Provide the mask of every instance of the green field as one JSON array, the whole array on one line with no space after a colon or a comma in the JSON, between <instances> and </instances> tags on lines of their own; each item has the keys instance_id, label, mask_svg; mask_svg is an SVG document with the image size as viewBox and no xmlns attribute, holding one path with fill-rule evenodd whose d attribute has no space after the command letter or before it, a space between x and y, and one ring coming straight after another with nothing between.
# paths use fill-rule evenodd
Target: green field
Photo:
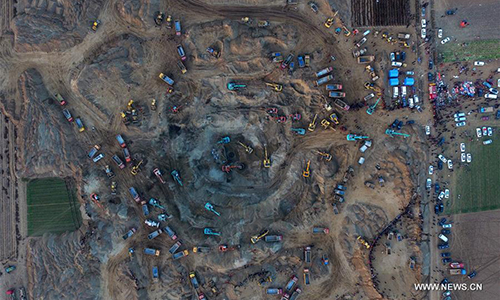
<instances>
[{"instance_id":1,"label":"green field","mask_svg":"<svg viewBox=\"0 0 500 300\"><path fill-rule=\"evenodd\" d=\"M479 141L475 141L465 144L472 155L472 163L467 167L463 167L458 170L454 181L455 191L452 191L452 196L453 202L450 208L446 212L451 214L474 212L498 209L500 208L500 141L493 138L493 143L489 145L483 145L481 140L487 140L483 138Z\"/></svg>"},{"instance_id":2,"label":"green field","mask_svg":"<svg viewBox=\"0 0 500 300\"><path fill-rule=\"evenodd\" d=\"M442 62L454 62L458 61L481 60L487 60L500 58L500 40L479 40L475 41L471 41L467 42L467 46L462 46L461 43L449 43L438 47L438 51L439 50Z\"/></svg>"},{"instance_id":3,"label":"green field","mask_svg":"<svg viewBox=\"0 0 500 300\"><path fill-rule=\"evenodd\" d=\"M44 179L36 179L29 182L27 188L28 220L28 236L39 236L45 233L61 233L74 230L80 227L82 221L79 209L79 204L76 198L74 188L67 182L58 178L48 178Z\"/></svg>"}]
</instances>

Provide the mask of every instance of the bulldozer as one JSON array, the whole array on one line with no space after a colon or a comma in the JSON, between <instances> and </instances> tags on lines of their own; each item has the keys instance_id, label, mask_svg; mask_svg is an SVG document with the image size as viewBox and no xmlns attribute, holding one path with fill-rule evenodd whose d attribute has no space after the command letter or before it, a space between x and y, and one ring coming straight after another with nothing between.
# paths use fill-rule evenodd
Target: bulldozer
<instances>
[{"instance_id":1,"label":"bulldozer","mask_svg":"<svg viewBox=\"0 0 500 300\"><path fill-rule=\"evenodd\" d=\"M152 99L151 102L151 110L156 111L157 107L156 104L156 99Z\"/></svg>"},{"instance_id":2,"label":"bulldozer","mask_svg":"<svg viewBox=\"0 0 500 300\"><path fill-rule=\"evenodd\" d=\"M306 164L306 167L304 171L303 172L303 177L308 178L310 175L310 169L309 171L310 165L310 160L308 160Z\"/></svg>"},{"instance_id":3,"label":"bulldozer","mask_svg":"<svg viewBox=\"0 0 500 300\"><path fill-rule=\"evenodd\" d=\"M280 92L283 90L283 85L275 83L268 83L266 82L265 84L270 87L272 87L275 91Z\"/></svg>"},{"instance_id":4,"label":"bulldozer","mask_svg":"<svg viewBox=\"0 0 500 300\"><path fill-rule=\"evenodd\" d=\"M271 165L271 161L268 157L267 152L267 148L265 145L265 150L263 164L265 168L270 168Z\"/></svg>"},{"instance_id":5,"label":"bulldozer","mask_svg":"<svg viewBox=\"0 0 500 300\"><path fill-rule=\"evenodd\" d=\"M327 162L328 160L328 162L332 160L332 155L329 154L329 153L318 151L320 150L317 150L317 154L318 154L323 157L324 157Z\"/></svg>"},{"instance_id":6,"label":"bulldozer","mask_svg":"<svg viewBox=\"0 0 500 300\"><path fill-rule=\"evenodd\" d=\"M316 113L311 123L309 124L308 129L309 131L313 132L315 130L316 126L316 120L318 115Z\"/></svg>"},{"instance_id":7,"label":"bulldozer","mask_svg":"<svg viewBox=\"0 0 500 300\"><path fill-rule=\"evenodd\" d=\"M140 170L140 165L141 165L143 161L141 159L138 164L132 167L131 174L135 176L136 175L137 175Z\"/></svg>"},{"instance_id":8,"label":"bulldozer","mask_svg":"<svg viewBox=\"0 0 500 300\"><path fill-rule=\"evenodd\" d=\"M252 147L246 145L241 142L238 142L238 144L242 146L245 150L246 152L250 154L253 153L253 148L250 148Z\"/></svg>"}]
</instances>

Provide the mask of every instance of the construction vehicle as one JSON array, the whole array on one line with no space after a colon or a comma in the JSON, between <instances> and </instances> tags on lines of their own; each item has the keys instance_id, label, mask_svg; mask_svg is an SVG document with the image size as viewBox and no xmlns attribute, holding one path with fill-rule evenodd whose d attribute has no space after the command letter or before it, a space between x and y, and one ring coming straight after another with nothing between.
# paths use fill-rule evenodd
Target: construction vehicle
<instances>
[{"instance_id":1,"label":"construction vehicle","mask_svg":"<svg viewBox=\"0 0 500 300\"><path fill-rule=\"evenodd\" d=\"M267 288L266 290L266 294L271 295L282 295L283 293L283 289L279 288Z\"/></svg>"},{"instance_id":2,"label":"construction vehicle","mask_svg":"<svg viewBox=\"0 0 500 300\"><path fill-rule=\"evenodd\" d=\"M177 61L177 65L183 75L184 74L188 71L187 70L185 66L182 61Z\"/></svg>"},{"instance_id":3,"label":"construction vehicle","mask_svg":"<svg viewBox=\"0 0 500 300\"><path fill-rule=\"evenodd\" d=\"M154 231L148 235L148 239L150 239L150 240L155 238L159 236L163 231L162 229L157 229L159 230Z\"/></svg>"},{"instance_id":4,"label":"construction vehicle","mask_svg":"<svg viewBox=\"0 0 500 300\"><path fill-rule=\"evenodd\" d=\"M328 18L325 22L324 24L326 28L330 28L333 24L334 20L334 18Z\"/></svg>"},{"instance_id":5,"label":"construction vehicle","mask_svg":"<svg viewBox=\"0 0 500 300\"><path fill-rule=\"evenodd\" d=\"M308 177L310 176L310 169L309 171L310 165L310 160L308 160L306 164L306 167L304 171L303 172L303 177L307 178Z\"/></svg>"},{"instance_id":6,"label":"construction vehicle","mask_svg":"<svg viewBox=\"0 0 500 300\"><path fill-rule=\"evenodd\" d=\"M267 147L265 145L265 151L264 155L263 164L265 168L270 168L271 166L271 161L268 157L267 151Z\"/></svg>"},{"instance_id":7,"label":"construction vehicle","mask_svg":"<svg viewBox=\"0 0 500 300\"><path fill-rule=\"evenodd\" d=\"M220 213L219 213L215 210L213 205L211 203L207 202L204 207L205 207L205 209L212 212L218 216L220 216Z\"/></svg>"},{"instance_id":8,"label":"construction vehicle","mask_svg":"<svg viewBox=\"0 0 500 300\"><path fill-rule=\"evenodd\" d=\"M148 200L149 205L150 205L154 207L158 208L162 210L165 210L165 207L160 204L159 200L151 197L149 201Z\"/></svg>"},{"instance_id":9,"label":"construction vehicle","mask_svg":"<svg viewBox=\"0 0 500 300\"><path fill-rule=\"evenodd\" d=\"M121 148L125 148L126 146L126 144L123 138L119 133L117 136L116 134L116 138Z\"/></svg>"},{"instance_id":10,"label":"construction vehicle","mask_svg":"<svg viewBox=\"0 0 500 300\"><path fill-rule=\"evenodd\" d=\"M141 201L141 199L139 195L134 187L130 187L129 190L129 192L133 198L136 203L140 203Z\"/></svg>"},{"instance_id":11,"label":"construction vehicle","mask_svg":"<svg viewBox=\"0 0 500 300\"><path fill-rule=\"evenodd\" d=\"M310 56L309 54L305 54L304 57L304 59L305 67L309 67L310 65Z\"/></svg>"},{"instance_id":12,"label":"construction vehicle","mask_svg":"<svg viewBox=\"0 0 500 300\"><path fill-rule=\"evenodd\" d=\"M369 107L366 112L367 112L368 115L372 115L374 112L378 104L381 99L380 96L375 103L376 104L374 104L370 106Z\"/></svg>"},{"instance_id":13,"label":"construction vehicle","mask_svg":"<svg viewBox=\"0 0 500 300\"><path fill-rule=\"evenodd\" d=\"M234 82L229 82L227 85L227 89L231 91L236 90L238 90L246 87L246 85L242 84L238 84Z\"/></svg>"},{"instance_id":14,"label":"construction vehicle","mask_svg":"<svg viewBox=\"0 0 500 300\"><path fill-rule=\"evenodd\" d=\"M367 139L369 138L368 136L364 136L355 134L348 134L346 137L347 140L350 141L354 141L363 139Z\"/></svg>"},{"instance_id":15,"label":"construction vehicle","mask_svg":"<svg viewBox=\"0 0 500 300\"><path fill-rule=\"evenodd\" d=\"M132 258L135 253L135 249L132 247L131 246L128 250L129 257Z\"/></svg>"},{"instance_id":16,"label":"construction vehicle","mask_svg":"<svg viewBox=\"0 0 500 300\"><path fill-rule=\"evenodd\" d=\"M117 193L117 182L113 181L111 183L111 195L116 195Z\"/></svg>"},{"instance_id":17,"label":"construction vehicle","mask_svg":"<svg viewBox=\"0 0 500 300\"><path fill-rule=\"evenodd\" d=\"M252 147L246 145L241 142L238 142L238 144L244 148L247 153L251 154L253 152L253 148L250 148Z\"/></svg>"},{"instance_id":18,"label":"construction vehicle","mask_svg":"<svg viewBox=\"0 0 500 300\"><path fill-rule=\"evenodd\" d=\"M409 137L411 135L408 134L397 132L391 129L386 129L385 134L390 135L388 136L394 137L395 135L399 136L403 136L405 138Z\"/></svg>"},{"instance_id":19,"label":"construction vehicle","mask_svg":"<svg viewBox=\"0 0 500 300\"><path fill-rule=\"evenodd\" d=\"M216 143L221 144L226 144L230 143L231 140L229 136L225 136L227 137L224 137Z\"/></svg>"},{"instance_id":20,"label":"construction vehicle","mask_svg":"<svg viewBox=\"0 0 500 300\"><path fill-rule=\"evenodd\" d=\"M171 173L172 176L175 181L181 186L183 186L183 184L179 174L177 170L173 170Z\"/></svg>"},{"instance_id":21,"label":"construction vehicle","mask_svg":"<svg viewBox=\"0 0 500 300\"><path fill-rule=\"evenodd\" d=\"M167 233L172 240L176 240L177 238L177 236L173 230L168 226L167 226L163 228L163 231Z\"/></svg>"},{"instance_id":22,"label":"construction vehicle","mask_svg":"<svg viewBox=\"0 0 500 300\"><path fill-rule=\"evenodd\" d=\"M329 128L331 124L328 120L324 119L322 119L320 123L320 124L324 129L328 129Z\"/></svg>"},{"instance_id":23,"label":"construction vehicle","mask_svg":"<svg viewBox=\"0 0 500 300\"><path fill-rule=\"evenodd\" d=\"M194 288L194 289L198 289L199 285L198 281L196 277L196 275L194 271L193 271L189 273L189 277L192 284Z\"/></svg>"},{"instance_id":24,"label":"construction vehicle","mask_svg":"<svg viewBox=\"0 0 500 300\"><path fill-rule=\"evenodd\" d=\"M351 33L345 26L342 26L342 29L345 36L348 37L352 34Z\"/></svg>"},{"instance_id":25,"label":"construction vehicle","mask_svg":"<svg viewBox=\"0 0 500 300\"><path fill-rule=\"evenodd\" d=\"M304 248L304 259L305 263L311 263L311 248L312 247L308 246Z\"/></svg>"},{"instance_id":26,"label":"construction vehicle","mask_svg":"<svg viewBox=\"0 0 500 300\"><path fill-rule=\"evenodd\" d=\"M292 53L290 53L286 58L280 65L280 69L283 70L287 68L290 63L293 59L294 58L294 54Z\"/></svg>"},{"instance_id":27,"label":"construction vehicle","mask_svg":"<svg viewBox=\"0 0 500 300\"><path fill-rule=\"evenodd\" d=\"M159 11L157 11L155 15L156 15L154 20L156 24L156 25L161 26L161 25L163 22L165 18L165 13L163 13Z\"/></svg>"},{"instance_id":28,"label":"construction vehicle","mask_svg":"<svg viewBox=\"0 0 500 300\"><path fill-rule=\"evenodd\" d=\"M97 21L94 21L92 25L92 29L94 32L97 31L98 27L100 26L101 22L100 20L95 20Z\"/></svg>"},{"instance_id":29,"label":"construction vehicle","mask_svg":"<svg viewBox=\"0 0 500 300\"><path fill-rule=\"evenodd\" d=\"M108 178L113 178L115 175L115 173L114 173L109 165L106 165L105 167L105 171Z\"/></svg>"},{"instance_id":30,"label":"construction vehicle","mask_svg":"<svg viewBox=\"0 0 500 300\"><path fill-rule=\"evenodd\" d=\"M332 204L334 212L336 215L339 214L339 211L336 203L334 203Z\"/></svg>"},{"instance_id":31,"label":"construction vehicle","mask_svg":"<svg viewBox=\"0 0 500 300\"><path fill-rule=\"evenodd\" d=\"M335 99L334 104L340 108L346 111L348 111L350 108L350 106L348 105L343 101L339 99Z\"/></svg>"},{"instance_id":32,"label":"construction vehicle","mask_svg":"<svg viewBox=\"0 0 500 300\"><path fill-rule=\"evenodd\" d=\"M221 234L222 233L212 230L214 229L208 228L204 228L204 233L205 235L209 235L220 236Z\"/></svg>"},{"instance_id":33,"label":"construction vehicle","mask_svg":"<svg viewBox=\"0 0 500 300\"><path fill-rule=\"evenodd\" d=\"M283 236L281 235L267 235L264 237L264 241L267 242L281 242L283 238Z\"/></svg>"},{"instance_id":34,"label":"construction vehicle","mask_svg":"<svg viewBox=\"0 0 500 300\"><path fill-rule=\"evenodd\" d=\"M333 67L328 67L326 68L325 68L315 73L316 77L319 78L323 76L328 74L333 71Z\"/></svg>"},{"instance_id":35,"label":"construction vehicle","mask_svg":"<svg viewBox=\"0 0 500 300\"><path fill-rule=\"evenodd\" d=\"M218 59L221 56L221 52L216 50L212 47L208 47L206 50L209 54Z\"/></svg>"},{"instance_id":36,"label":"construction vehicle","mask_svg":"<svg viewBox=\"0 0 500 300\"><path fill-rule=\"evenodd\" d=\"M174 23L174 25L176 33L177 36L181 36L182 31L181 24L179 20L175 20Z\"/></svg>"},{"instance_id":37,"label":"construction vehicle","mask_svg":"<svg viewBox=\"0 0 500 300\"><path fill-rule=\"evenodd\" d=\"M312 121L309 123L308 130L312 132L315 130L316 126L316 121L318 114L315 114L315 115Z\"/></svg>"},{"instance_id":38,"label":"construction vehicle","mask_svg":"<svg viewBox=\"0 0 500 300\"><path fill-rule=\"evenodd\" d=\"M449 272L450 275L466 275L467 273L465 269L450 269Z\"/></svg>"},{"instance_id":39,"label":"construction vehicle","mask_svg":"<svg viewBox=\"0 0 500 300\"><path fill-rule=\"evenodd\" d=\"M338 115L337 117L336 113L332 113L329 117L330 117L330 119L334 124L338 125L340 123L339 120Z\"/></svg>"},{"instance_id":40,"label":"construction vehicle","mask_svg":"<svg viewBox=\"0 0 500 300\"><path fill-rule=\"evenodd\" d=\"M73 118L69 110L67 109L63 109L62 114L63 112L64 117L66 118L68 122L72 122L73 120Z\"/></svg>"},{"instance_id":41,"label":"construction vehicle","mask_svg":"<svg viewBox=\"0 0 500 300\"><path fill-rule=\"evenodd\" d=\"M329 93L329 97L334 98L345 98L346 94L345 92L335 91L330 91Z\"/></svg>"},{"instance_id":42,"label":"construction vehicle","mask_svg":"<svg viewBox=\"0 0 500 300\"><path fill-rule=\"evenodd\" d=\"M250 17L242 17L241 20L241 22L248 24L252 23L251 22L251 21Z\"/></svg>"},{"instance_id":43,"label":"construction vehicle","mask_svg":"<svg viewBox=\"0 0 500 300\"><path fill-rule=\"evenodd\" d=\"M313 233L318 234L316 233L321 233L328 234L329 232L329 228L318 227L314 227L313 229Z\"/></svg>"},{"instance_id":44,"label":"construction vehicle","mask_svg":"<svg viewBox=\"0 0 500 300\"><path fill-rule=\"evenodd\" d=\"M271 52L271 57L273 62L278 62L278 63L283 61L283 55L279 52L273 52L272 54Z\"/></svg>"},{"instance_id":45,"label":"construction vehicle","mask_svg":"<svg viewBox=\"0 0 500 300\"><path fill-rule=\"evenodd\" d=\"M193 252L196 253L209 253L211 252L211 248L207 246L196 246L198 247L193 247Z\"/></svg>"},{"instance_id":46,"label":"construction vehicle","mask_svg":"<svg viewBox=\"0 0 500 300\"><path fill-rule=\"evenodd\" d=\"M366 64L370 63L375 60L375 56L371 55L367 55L363 56L358 56L357 59L357 63L360 64Z\"/></svg>"},{"instance_id":47,"label":"construction vehicle","mask_svg":"<svg viewBox=\"0 0 500 300\"><path fill-rule=\"evenodd\" d=\"M310 283L310 275L309 270L308 268L304 268L303 273L304 279L304 283L307 285L311 284Z\"/></svg>"},{"instance_id":48,"label":"construction vehicle","mask_svg":"<svg viewBox=\"0 0 500 300\"><path fill-rule=\"evenodd\" d=\"M156 99L152 99L151 102L151 109L152 111L156 111L157 110Z\"/></svg>"},{"instance_id":49,"label":"construction vehicle","mask_svg":"<svg viewBox=\"0 0 500 300\"><path fill-rule=\"evenodd\" d=\"M153 266L152 269L153 282L155 282L155 283L159 281L159 270L157 266Z\"/></svg>"},{"instance_id":50,"label":"construction vehicle","mask_svg":"<svg viewBox=\"0 0 500 300\"><path fill-rule=\"evenodd\" d=\"M174 243L169 249L169 253L173 254L179 249L182 244L179 240L178 242Z\"/></svg>"},{"instance_id":51,"label":"construction vehicle","mask_svg":"<svg viewBox=\"0 0 500 300\"><path fill-rule=\"evenodd\" d=\"M296 300L301 293L303 291L299 288L297 288L292 294L289 299L290 300Z\"/></svg>"},{"instance_id":52,"label":"construction vehicle","mask_svg":"<svg viewBox=\"0 0 500 300\"><path fill-rule=\"evenodd\" d=\"M219 251L221 252L234 251L240 249L241 246L239 245L228 247L227 245L223 244L221 245L219 245Z\"/></svg>"},{"instance_id":53,"label":"construction vehicle","mask_svg":"<svg viewBox=\"0 0 500 300\"><path fill-rule=\"evenodd\" d=\"M140 161L135 165L133 167L132 165L131 174L135 176L136 175L137 175L140 170L140 165L141 165L143 161L142 160Z\"/></svg>"},{"instance_id":54,"label":"construction vehicle","mask_svg":"<svg viewBox=\"0 0 500 300\"><path fill-rule=\"evenodd\" d=\"M294 275L293 275L285 287L285 291L287 292L291 292L293 289L295 285L298 281L298 278Z\"/></svg>"},{"instance_id":55,"label":"construction vehicle","mask_svg":"<svg viewBox=\"0 0 500 300\"><path fill-rule=\"evenodd\" d=\"M280 92L283 90L283 85L275 83L268 83L266 82L265 84L270 87L272 87L275 91Z\"/></svg>"},{"instance_id":56,"label":"construction vehicle","mask_svg":"<svg viewBox=\"0 0 500 300\"><path fill-rule=\"evenodd\" d=\"M315 80L315 85L318 86L319 86L328 82L328 81L333 80L333 75L328 75L324 77L323 77L316 81Z\"/></svg>"},{"instance_id":57,"label":"construction vehicle","mask_svg":"<svg viewBox=\"0 0 500 300\"><path fill-rule=\"evenodd\" d=\"M144 250L144 254L158 256L160 255L160 250L152 248L145 248Z\"/></svg>"},{"instance_id":58,"label":"construction vehicle","mask_svg":"<svg viewBox=\"0 0 500 300\"><path fill-rule=\"evenodd\" d=\"M343 86L340 84L329 84L327 85L326 86L326 90L329 91L342 90Z\"/></svg>"},{"instance_id":59,"label":"construction vehicle","mask_svg":"<svg viewBox=\"0 0 500 300\"><path fill-rule=\"evenodd\" d=\"M322 152L318 150L317 149L317 154L318 154L323 157L324 157L327 162L328 160L328 162L332 160L332 155L331 155L328 153Z\"/></svg>"},{"instance_id":60,"label":"construction vehicle","mask_svg":"<svg viewBox=\"0 0 500 300\"><path fill-rule=\"evenodd\" d=\"M175 82L173 82L175 81L163 73L160 73L159 76L159 78L163 80L166 83L171 86L173 86Z\"/></svg>"},{"instance_id":61,"label":"construction vehicle","mask_svg":"<svg viewBox=\"0 0 500 300\"><path fill-rule=\"evenodd\" d=\"M155 168L153 171L154 175L159 179L162 184L165 184L166 183L164 179L163 178L161 171L160 172L159 168Z\"/></svg>"},{"instance_id":62,"label":"construction vehicle","mask_svg":"<svg viewBox=\"0 0 500 300\"><path fill-rule=\"evenodd\" d=\"M365 240L360 236L359 237L358 235L357 240L368 249L372 248L371 247L367 241Z\"/></svg>"},{"instance_id":63,"label":"construction vehicle","mask_svg":"<svg viewBox=\"0 0 500 300\"><path fill-rule=\"evenodd\" d=\"M305 129L301 128L291 128L291 131L296 133L300 135L305 135L306 131Z\"/></svg>"},{"instance_id":64,"label":"construction vehicle","mask_svg":"<svg viewBox=\"0 0 500 300\"><path fill-rule=\"evenodd\" d=\"M54 97L58 103L62 106L66 105L67 103L63 97L59 94L55 94Z\"/></svg>"},{"instance_id":65,"label":"construction vehicle","mask_svg":"<svg viewBox=\"0 0 500 300\"><path fill-rule=\"evenodd\" d=\"M176 260L189 255L189 251L187 250L183 250L183 251L175 253L175 255L174 253L172 257L175 261Z\"/></svg>"},{"instance_id":66,"label":"construction vehicle","mask_svg":"<svg viewBox=\"0 0 500 300\"><path fill-rule=\"evenodd\" d=\"M163 221L163 222L167 220L167 219L171 219L172 217L173 216L169 214L165 211L163 211L163 213L158 215L158 219L159 221Z\"/></svg>"},{"instance_id":67,"label":"construction vehicle","mask_svg":"<svg viewBox=\"0 0 500 300\"><path fill-rule=\"evenodd\" d=\"M112 160L113 158L113 160L119 167L121 169L125 168L125 164L123 162L117 155L113 155Z\"/></svg>"},{"instance_id":68,"label":"construction vehicle","mask_svg":"<svg viewBox=\"0 0 500 300\"><path fill-rule=\"evenodd\" d=\"M125 240L129 238L134 234L135 234L135 233L137 229L133 227L121 237Z\"/></svg>"},{"instance_id":69,"label":"construction vehicle","mask_svg":"<svg viewBox=\"0 0 500 300\"><path fill-rule=\"evenodd\" d=\"M251 239L251 243L253 244L257 243L260 239L264 238L269 232L269 230L265 229L259 233L259 235L252 236Z\"/></svg>"},{"instance_id":70,"label":"construction vehicle","mask_svg":"<svg viewBox=\"0 0 500 300\"><path fill-rule=\"evenodd\" d=\"M159 222L151 219L146 219L145 222L145 224L151 227L159 228L160 224Z\"/></svg>"},{"instance_id":71,"label":"construction vehicle","mask_svg":"<svg viewBox=\"0 0 500 300\"><path fill-rule=\"evenodd\" d=\"M91 160L93 158L98 151L99 149L100 151L100 146L96 144L96 145L93 146L89 152L88 156Z\"/></svg>"},{"instance_id":72,"label":"construction vehicle","mask_svg":"<svg viewBox=\"0 0 500 300\"><path fill-rule=\"evenodd\" d=\"M265 20L260 20L262 21L258 21L258 27L266 27L270 25L269 21Z\"/></svg>"},{"instance_id":73,"label":"construction vehicle","mask_svg":"<svg viewBox=\"0 0 500 300\"><path fill-rule=\"evenodd\" d=\"M167 18L166 16L165 21L167 29L171 29L172 27L172 17L171 15L167 15Z\"/></svg>"},{"instance_id":74,"label":"construction vehicle","mask_svg":"<svg viewBox=\"0 0 500 300\"><path fill-rule=\"evenodd\" d=\"M124 148L122 149L123 153L126 163L132 162L131 161L131 155L129 150L127 149L129 148Z\"/></svg>"}]
</instances>

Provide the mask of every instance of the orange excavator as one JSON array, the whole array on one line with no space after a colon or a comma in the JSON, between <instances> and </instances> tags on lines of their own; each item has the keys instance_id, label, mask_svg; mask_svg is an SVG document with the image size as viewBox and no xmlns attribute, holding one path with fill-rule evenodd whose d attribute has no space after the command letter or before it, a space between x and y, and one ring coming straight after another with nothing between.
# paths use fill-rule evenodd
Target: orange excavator
<instances>
[{"instance_id":1,"label":"orange excavator","mask_svg":"<svg viewBox=\"0 0 500 300\"><path fill-rule=\"evenodd\" d=\"M241 165L223 165L222 167L222 171L228 173L230 173L232 169L236 168L241 170L242 168L243 170L243 166Z\"/></svg>"}]
</instances>

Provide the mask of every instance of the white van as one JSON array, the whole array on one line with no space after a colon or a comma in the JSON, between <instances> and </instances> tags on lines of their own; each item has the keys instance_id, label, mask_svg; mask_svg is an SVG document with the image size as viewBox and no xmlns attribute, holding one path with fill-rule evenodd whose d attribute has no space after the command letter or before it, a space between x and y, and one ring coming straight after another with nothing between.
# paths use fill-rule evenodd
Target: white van
<instances>
[{"instance_id":1,"label":"white van","mask_svg":"<svg viewBox=\"0 0 500 300\"><path fill-rule=\"evenodd\" d=\"M419 98L418 95L415 94L414 97L414 102L416 106L419 102Z\"/></svg>"},{"instance_id":2,"label":"white van","mask_svg":"<svg viewBox=\"0 0 500 300\"><path fill-rule=\"evenodd\" d=\"M404 64L403 63L395 61L392 61L391 66L396 67L400 67Z\"/></svg>"},{"instance_id":3,"label":"white van","mask_svg":"<svg viewBox=\"0 0 500 300\"><path fill-rule=\"evenodd\" d=\"M365 161L365 158L364 157L360 157L360 160L359 158L358 162L361 166Z\"/></svg>"},{"instance_id":4,"label":"white van","mask_svg":"<svg viewBox=\"0 0 500 300\"><path fill-rule=\"evenodd\" d=\"M399 88L400 87L396 86L394 87L393 88L393 98L398 98L399 96Z\"/></svg>"},{"instance_id":5,"label":"white van","mask_svg":"<svg viewBox=\"0 0 500 300\"><path fill-rule=\"evenodd\" d=\"M440 238L443 242L447 243L449 239L444 235L443 234L439 234L439 240Z\"/></svg>"},{"instance_id":6,"label":"white van","mask_svg":"<svg viewBox=\"0 0 500 300\"><path fill-rule=\"evenodd\" d=\"M495 94L489 93L485 95L485 98L488 99L497 99L498 96Z\"/></svg>"},{"instance_id":7,"label":"white van","mask_svg":"<svg viewBox=\"0 0 500 300\"><path fill-rule=\"evenodd\" d=\"M409 100L409 107L412 108L414 107L414 100L411 96L408 100Z\"/></svg>"},{"instance_id":8,"label":"white van","mask_svg":"<svg viewBox=\"0 0 500 300\"><path fill-rule=\"evenodd\" d=\"M401 87L402 97L405 97L407 94L407 87L405 86L403 86Z\"/></svg>"}]
</instances>

